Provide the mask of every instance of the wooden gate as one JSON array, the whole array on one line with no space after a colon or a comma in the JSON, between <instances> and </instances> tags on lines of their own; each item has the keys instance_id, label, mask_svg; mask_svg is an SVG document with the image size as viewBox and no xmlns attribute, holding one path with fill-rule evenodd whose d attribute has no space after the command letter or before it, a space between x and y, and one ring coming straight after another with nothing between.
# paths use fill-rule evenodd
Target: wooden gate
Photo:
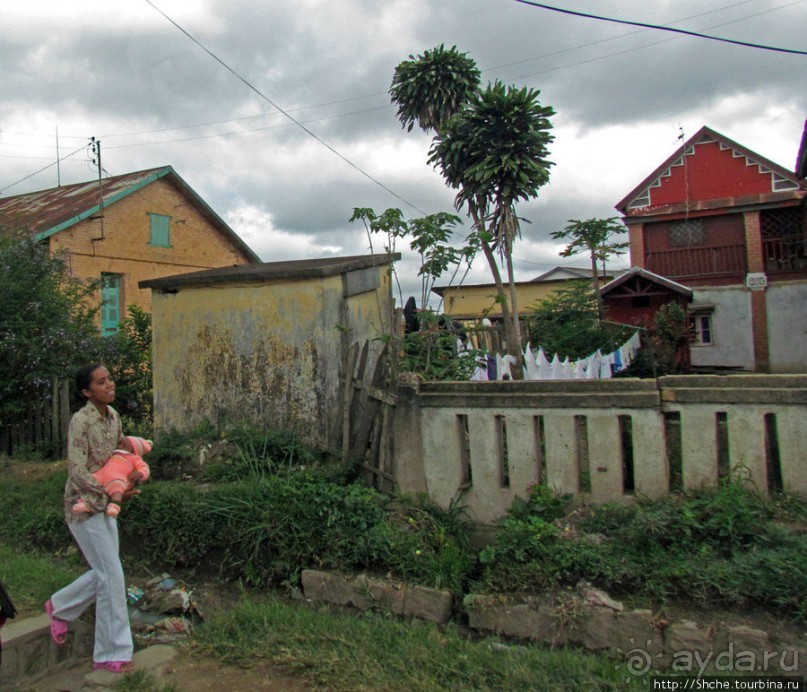
<instances>
[{"instance_id":1,"label":"wooden gate","mask_svg":"<svg viewBox=\"0 0 807 692\"><path fill-rule=\"evenodd\" d=\"M368 341L361 346L355 342L348 351L345 364L343 388L344 398L343 402L342 457L344 462L352 461L359 467L363 480L369 485L383 492L391 492L394 488L394 478L392 472L393 439L391 434L392 412L397 400L390 387L391 374L389 345L385 345L372 367L368 366L370 350Z\"/></svg>"}]
</instances>

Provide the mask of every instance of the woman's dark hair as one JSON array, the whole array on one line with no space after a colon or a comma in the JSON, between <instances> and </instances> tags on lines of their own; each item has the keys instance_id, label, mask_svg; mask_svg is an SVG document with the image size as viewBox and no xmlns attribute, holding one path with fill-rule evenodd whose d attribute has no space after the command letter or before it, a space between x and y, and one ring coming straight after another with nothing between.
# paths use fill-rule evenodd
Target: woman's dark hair
<instances>
[{"instance_id":1,"label":"woman's dark hair","mask_svg":"<svg viewBox=\"0 0 807 692\"><path fill-rule=\"evenodd\" d=\"M92 373L97 369L104 365L100 363L90 364L79 369L76 374L75 379L77 394L82 400L84 399L83 390L88 389L92 381Z\"/></svg>"}]
</instances>

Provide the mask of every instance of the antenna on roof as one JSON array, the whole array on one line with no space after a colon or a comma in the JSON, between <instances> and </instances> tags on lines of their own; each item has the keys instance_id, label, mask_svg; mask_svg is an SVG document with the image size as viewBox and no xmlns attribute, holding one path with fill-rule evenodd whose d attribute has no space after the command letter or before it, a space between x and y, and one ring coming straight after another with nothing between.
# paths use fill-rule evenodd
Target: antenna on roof
<instances>
[{"instance_id":1,"label":"antenna on roof","mask_svg":"<svg viewBox=\"0 0 807 692\"><path fill-rule=\"evenodd\" d=\"M91 161L97 165L98 173L99 196L100 198L98 214L91 216L90 219L99 219L101 224L100 229L101 229L100 236L91 239L93 242L105 239L104 230L104 201L102 185L101 142L94 137L90 137L91 143L91 150L95 157Z\"/></svg>"},{"instance_id":2,"label":"antenna on roof","mask_svg":"<svg viewBox=\"0 0 807 692\"><path fill-rule=\"evenodd\" d=\"M57 158L56 156L57 174L57 187L61 187L60 168L59 142L58 127L57 124L55 128L56 144L56 150Z\"/></svg>"}]
</instances>

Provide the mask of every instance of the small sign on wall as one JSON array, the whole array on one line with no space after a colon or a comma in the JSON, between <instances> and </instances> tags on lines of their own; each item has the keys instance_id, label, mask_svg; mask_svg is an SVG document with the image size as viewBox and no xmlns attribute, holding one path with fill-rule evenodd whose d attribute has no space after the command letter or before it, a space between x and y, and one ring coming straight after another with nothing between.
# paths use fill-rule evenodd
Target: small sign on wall
<instances>
[{"instance_id":1,"label":"small sign on wall","mask_svg":"<svg viewBox=\"0 0 807 692\"><path fill-rule=\"evenodd\" d=\"M746 276L746 287L751 290L764 290L767 286L767 277L765 273L759 272L749 273Z\"/></svg>"}]
</instances>

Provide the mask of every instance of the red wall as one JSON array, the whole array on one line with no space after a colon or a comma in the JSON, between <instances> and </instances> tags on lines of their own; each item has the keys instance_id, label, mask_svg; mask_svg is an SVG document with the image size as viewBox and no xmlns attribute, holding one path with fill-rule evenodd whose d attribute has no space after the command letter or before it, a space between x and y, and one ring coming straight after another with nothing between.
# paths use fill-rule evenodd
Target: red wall
<instances>
[{"instance_id":1,"label":"red wall","mask_svg":"<svg viewBox=\"0 0 807 692\"><path fill-rule=\"evenodd\" d=\"M660 187L651 189L651 206L679 203L685 201L700 201L766 193L772 192L772 181L770 173L762 174L757 166L748 166L746 157L734 158L731 149L721 150L718 142L706 142L695 146L693 155L684 157L684 165L671 167L669 177L660 178Z\"/></svg>"}]
</instances>

